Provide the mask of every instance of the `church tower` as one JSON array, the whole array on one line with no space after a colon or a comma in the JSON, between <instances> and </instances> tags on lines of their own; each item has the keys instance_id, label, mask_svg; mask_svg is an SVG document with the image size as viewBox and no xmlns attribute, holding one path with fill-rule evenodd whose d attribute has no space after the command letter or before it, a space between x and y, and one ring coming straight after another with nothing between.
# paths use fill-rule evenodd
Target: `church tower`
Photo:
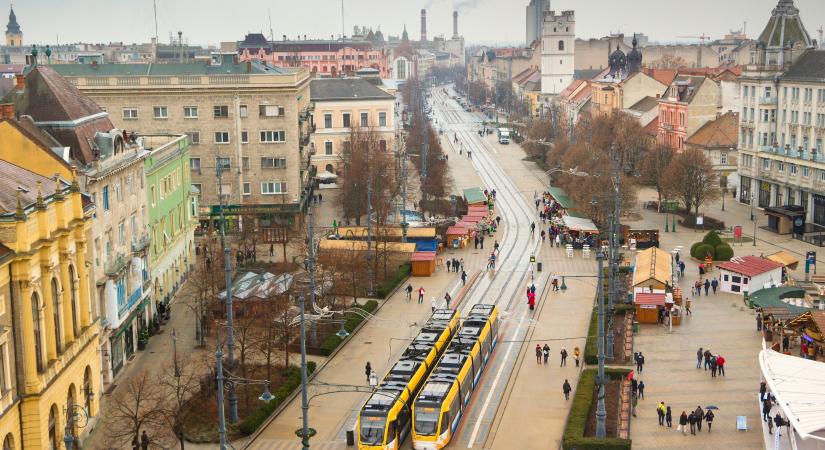
<instances>
[{"instance_id":1,"label":"church tower","mask_svg":"<svg viewBox=\"0 0 825 450\"><path fill-rule=\"evenodd\" d=\"M574 73L575 17L574 11L563 11L558 15L553 11L544 11L542 33L541 84L542 95L557 95L573 81Z\"/></svg>"},{"instance_id":2,"label":"church tower","mask_svg":"<svg viewBox=\"0 0 825 450\"><path fill-rule=\"evenodd\" d=\"M7 23L6 38L6 46L8 47L17 48L22 47L22 31L17 21L16 16L14 12L12 7L10 11L8 25Z\"/></svg>"}]
</instances>

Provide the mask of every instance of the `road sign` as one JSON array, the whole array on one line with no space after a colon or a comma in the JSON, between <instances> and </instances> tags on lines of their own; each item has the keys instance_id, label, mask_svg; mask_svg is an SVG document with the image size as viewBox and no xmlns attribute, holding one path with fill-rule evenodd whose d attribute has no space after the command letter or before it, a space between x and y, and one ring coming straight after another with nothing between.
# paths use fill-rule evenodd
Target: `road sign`
<instances>
[{"instance_id":1,"label":"road sign","mask_svg":"<svg viewBox=\"0 0 825 450\"><path fill-rule=\"evenodd\" d=\"M531 255L530 257L530 261L531 263L535 263L536 259L534 255Z\"/></svg>"}]
</instances>

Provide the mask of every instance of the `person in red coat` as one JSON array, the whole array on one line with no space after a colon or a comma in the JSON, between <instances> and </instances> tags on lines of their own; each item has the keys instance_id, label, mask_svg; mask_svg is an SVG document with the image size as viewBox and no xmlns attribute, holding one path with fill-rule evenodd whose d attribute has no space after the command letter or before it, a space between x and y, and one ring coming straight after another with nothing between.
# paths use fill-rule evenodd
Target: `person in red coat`
<instances>
[{"instance_id":1,"label":"person in red coat","mask_svg":"<svg viewBox=\"0 0 825 450\"><path fill-rule=\"evenodd\" d=\"M724 368L726 360L725 359L722 355L718 355L717 358L717 367L720 375L723 376L725 375L725 371Z\"/></svg>"}]
</instances>

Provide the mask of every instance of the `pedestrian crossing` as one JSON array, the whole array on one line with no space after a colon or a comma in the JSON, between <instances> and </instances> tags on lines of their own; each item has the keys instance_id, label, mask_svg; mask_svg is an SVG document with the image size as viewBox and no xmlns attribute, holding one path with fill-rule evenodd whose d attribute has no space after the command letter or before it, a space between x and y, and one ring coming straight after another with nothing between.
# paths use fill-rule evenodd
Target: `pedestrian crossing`
<instances>
[{"instance_id":1,"label":"pedestrian crossing","mask_svg":"<svg viewBox=\"0 0 825 450\"><path fill-rule=\"evenodd\" d=\"M281 439L267 439L259 438L248 448L251 450L302 450L301 442L297 438L293 440ZM345 441L316 441L310 440L310 447L314 450L333 450L351 448L347 446Z\"/></svg>"}]
</instances>

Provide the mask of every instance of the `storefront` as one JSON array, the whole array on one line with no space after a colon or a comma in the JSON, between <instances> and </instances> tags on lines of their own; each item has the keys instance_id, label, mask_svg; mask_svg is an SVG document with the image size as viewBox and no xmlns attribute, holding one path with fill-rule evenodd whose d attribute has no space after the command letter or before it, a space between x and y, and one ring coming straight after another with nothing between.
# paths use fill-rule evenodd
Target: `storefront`
<instances>
[{"instance_id":1,"label":"storefront","mask_svg":"<svg viewBox=\"0 0 825 450\"><path fill-rule=\"evenodd\" d=\"M812 194L813 198L813 223L818 225L825 226L825 196L818 194Z\"/></svg>"},{"instance_id":2,"label":"storefront","mask_svg":"<svg viewBox=\"0 0 825 450\"><path fill-rule=\"evenodd\" d=\"M762 208L767 207L771 205L771 193L772 187L771 183L762 181L759 184L758 197L758 201L757 205Z\"/></svg>"},{"instance_id":3,"label":"storefront","mask_svg":"<svg viewBox=\"0 0 825 450\"><path fill-rule=\"evenodd\" d=\"M752 179L748 177L742 176L741 181L739 195L739 202L746 204L750 204L751 200L752 184Z\"/></svg>"}]
</instances>

